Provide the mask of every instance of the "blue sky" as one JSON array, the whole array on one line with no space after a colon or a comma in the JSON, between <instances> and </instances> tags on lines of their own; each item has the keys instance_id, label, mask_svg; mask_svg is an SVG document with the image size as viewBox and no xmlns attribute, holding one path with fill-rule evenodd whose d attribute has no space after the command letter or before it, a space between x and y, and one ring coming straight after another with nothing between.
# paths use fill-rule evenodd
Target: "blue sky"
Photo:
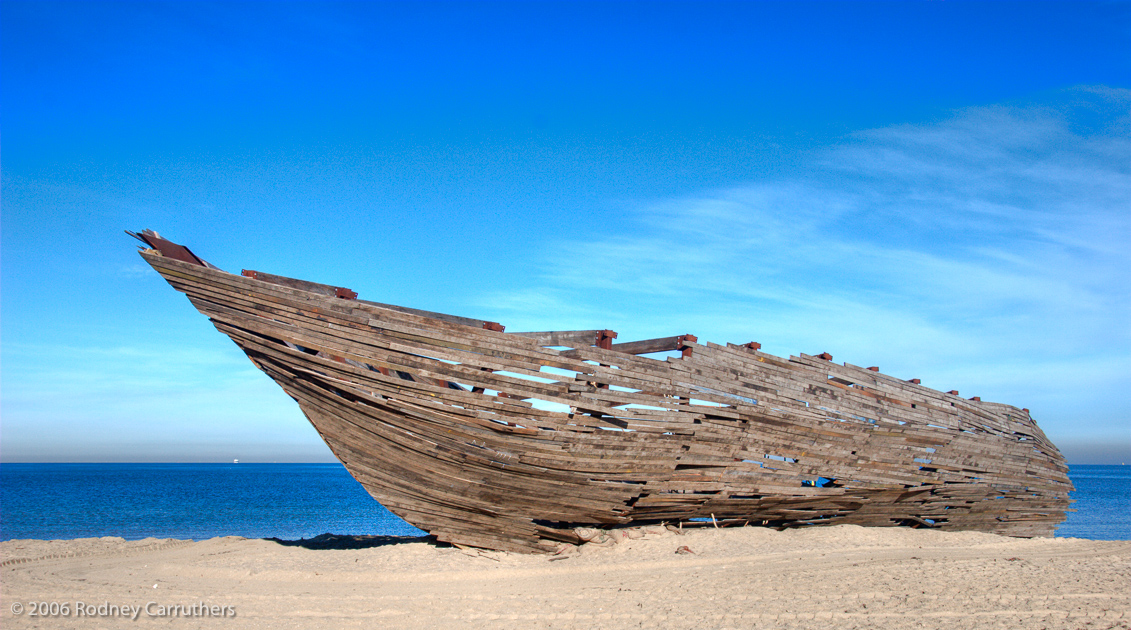
<instances>
[{"instance_id":1,"label":"blue sky","mask_svg":"<svg viewBox=\"0 0 1131 630\"><path fill-rule=\"evenodd\" d=\"M511 330L611 328L628 340L689 332L715 342L758 340L774 354L822 353L941 389L1026 407L1075 464L1131 460L1131 3L547 3L5 2L0 5L2 206L0 210L0 458L16 461L330 461L333 457L288 398L140 260L123 229L153 228L226 270L255 269L351 287L363 298L501 321Z\"/></svg>"}]
</instances>

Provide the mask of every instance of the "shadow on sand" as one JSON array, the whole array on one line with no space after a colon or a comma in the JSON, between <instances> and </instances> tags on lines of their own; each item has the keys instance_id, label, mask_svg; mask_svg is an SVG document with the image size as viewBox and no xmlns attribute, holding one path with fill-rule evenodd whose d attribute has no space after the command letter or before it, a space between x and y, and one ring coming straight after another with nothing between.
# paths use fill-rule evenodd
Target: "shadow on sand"
<instances>
[{"instance_id":1,"label":"shadow on sand","mask_svg":"<svg viewBox=\"0 0 1131 630\"><path fill-rule=\"evenodd\" d=\"M295 546L313 550L352 550L365 549L391 545L421 542L430 544L434 546L449 546L443 543L438 543L432 536L402 536L380 535L338 535L327 533L309 539L287 540L276 538L264 539L285 546Z\"/></svg>"}]
</instances>

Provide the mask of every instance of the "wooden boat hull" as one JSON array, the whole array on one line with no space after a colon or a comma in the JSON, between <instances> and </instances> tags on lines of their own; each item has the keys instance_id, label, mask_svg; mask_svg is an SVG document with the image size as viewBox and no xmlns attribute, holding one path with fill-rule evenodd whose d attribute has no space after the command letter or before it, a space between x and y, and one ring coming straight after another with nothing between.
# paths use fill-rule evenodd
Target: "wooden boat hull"
<instances>
[{"instance_id":1,"label":"wooden boat hull","mask_svg":"<svg viewBox=\"0 0 1131 630\"><path fill-rule=\"evenodd\" d=\"M549 552L562 542L580 542L574 528L710 518L723 523L750 523L781 527L844 523L877 526L903 525L988 531L1017 536L1050 535L1065 516L1071 486L1064 459L1024 409L962 398L866 369L802 354L785 360L748 346L699 343L693 336L613 345L610 331L507 333L497 324L360 301L346 289L246 271L242 277L220 271L147 231L141 256L298 403L305 415L352 475L389 510L444 542L524 552ZM684 355L660 360L629 353L678 344Z\"/></svg>"}]
</instances>

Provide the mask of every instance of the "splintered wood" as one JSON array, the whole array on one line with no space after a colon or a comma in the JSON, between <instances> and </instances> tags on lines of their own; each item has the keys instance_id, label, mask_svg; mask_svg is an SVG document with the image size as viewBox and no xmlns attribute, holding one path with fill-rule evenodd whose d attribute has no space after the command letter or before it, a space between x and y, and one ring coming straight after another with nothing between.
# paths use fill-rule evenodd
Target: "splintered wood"
<instances>
[{"instance_id":1,"label":"splintered wood","mask_svg":"<svg viewBox=\"0 0 1131 630\"><path fill-rule=\"evenodd\" d=\"M608 331L507 333L497 324L351 299L351 291L253 272L241 277L146 249L141 255L294 399L341 462L375 499L411 524L454 544L522 552L553 552L562 542L581 543L577 528L708 519L712 523L785 527L844 523L988 531L1017 536L1050 535L1065 516L1071 486L1064 459L1024 409L962 398L871 370L803 354L786 360L760 351L757 344L725 345L698 343L692 335L610 345ZM631 353L681 349L684 357L659 360Z\"/></svg>"}]
</instances>

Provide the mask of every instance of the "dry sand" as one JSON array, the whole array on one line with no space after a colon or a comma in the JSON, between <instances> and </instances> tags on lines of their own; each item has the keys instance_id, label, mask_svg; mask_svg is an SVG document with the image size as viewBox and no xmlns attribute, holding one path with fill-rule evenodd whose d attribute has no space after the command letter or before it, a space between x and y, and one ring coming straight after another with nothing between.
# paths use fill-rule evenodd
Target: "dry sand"
<instances>
[{"instance_id":1,"label":"dry sand","mask_svg":"<svg viewBox=\"0 0 1131 630\"><path fill-rule=\"evenodd\" d=\"M1131 543L1061 539L1013 539L987 534L842 526L781 531L758 528L684 530L682 535L657 527L639 529L616 544L586 545L555 558L439 547L421 541L388 543L380 538L337 538L298 546L233 537L202 541L95 539L64 541L11 541L0 544L3 627L92 628L106 627L343 628L823 628L1129 628L1131 623ZM30 602L68 604L68 617L30 617ZM126 607L125 616L97 616L111 611L107 605ZM129 619L129 606L140 606L137 621ZM207 616L199 616L200 603L213 607ZM80 604L88 616L77 616Z\"/></svg>"}]
</instances>

